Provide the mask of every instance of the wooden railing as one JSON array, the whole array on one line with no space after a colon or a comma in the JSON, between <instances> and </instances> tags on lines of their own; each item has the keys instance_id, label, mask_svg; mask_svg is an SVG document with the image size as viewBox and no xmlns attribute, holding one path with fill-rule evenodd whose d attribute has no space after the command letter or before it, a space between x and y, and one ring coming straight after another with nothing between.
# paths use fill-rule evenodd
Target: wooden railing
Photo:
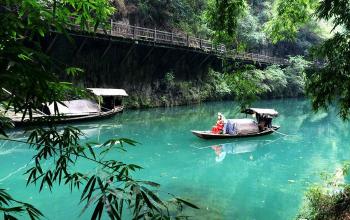
<instances>
[{"instance_id":1,"label":"wooden railing","mask_svg":"<svg viewBox=\"0 0 350 220\"><path fill-rule=\"evenodd\" d=\"M145 41L174 46L180 46L202 51L209 54L211 53L216 55L243 61L249 61L257 63L273 64L280 65L287 65L289 64L288 60L283 58L273 57L262 54L253 53L239 52L233 49L229 49L223 44L216 44L212 41L194 37L190 36L186 34L179 33L175 33L146 28L123 24L117 22L111 21L110 24L111 28L108 30L98 29L97 32L101 34L107 34L112 36ZM78 30L80 28L76 27L74 29Z\"/></svg>"}]
</instances>

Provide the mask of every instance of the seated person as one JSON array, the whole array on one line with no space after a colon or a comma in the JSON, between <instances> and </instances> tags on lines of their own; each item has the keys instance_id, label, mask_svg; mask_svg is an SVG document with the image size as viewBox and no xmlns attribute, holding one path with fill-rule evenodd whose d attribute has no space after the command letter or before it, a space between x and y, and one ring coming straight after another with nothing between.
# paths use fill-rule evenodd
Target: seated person
<instances>
[{"instance_id":1,"label":"seated person","mask_svg":"<svg viewBox=\"0 0 350 220\"><path fill-rule=\"evenodd\" d=\"M223 133L224 123L223 115L220 113L218 113L218 119L216 123L212 128L212 133L217 134L221 134Z\"/></svg>"},{"instance_id":2,"label":"seated person","mask_svg":"<svg viewBox=\"0 0 350 220\"><path fill-rule=\"evenodd\" d=\"M265 130L267 126L266 119L267 118L264 117L260 118L260 119L258 123L258 126L260 131L264 131Z\"/></svg>"}]
</instances>

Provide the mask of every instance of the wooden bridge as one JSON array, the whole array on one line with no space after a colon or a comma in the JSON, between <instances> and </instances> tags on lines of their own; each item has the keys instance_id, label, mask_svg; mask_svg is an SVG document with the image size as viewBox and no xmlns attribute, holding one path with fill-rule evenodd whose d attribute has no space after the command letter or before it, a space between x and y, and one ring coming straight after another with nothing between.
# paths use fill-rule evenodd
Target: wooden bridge
<instances>
[{"instance_id":1,"label":"wooden bridge","mask_svg":"<svg viewBox=\"0 0 350 220\"><path fill-rule=\"evenodd\" d=\"M98 29L97 32L99 35L104 37L108 36L130 41L131 39L135 44L142 43L155 45L161 47L175 47L185 49L216 56L244 62L267 65L275 64L284 66L288 65L288 60L283 58L273 57L261 54L254 53L238 52L236 50L227 48L224 44L216 44L212 41L190 36L187 34L167 32L165 31L134 26L119 23L111 20L110 24L111 28L108 30Z\"/></svg>"}]
</instances>

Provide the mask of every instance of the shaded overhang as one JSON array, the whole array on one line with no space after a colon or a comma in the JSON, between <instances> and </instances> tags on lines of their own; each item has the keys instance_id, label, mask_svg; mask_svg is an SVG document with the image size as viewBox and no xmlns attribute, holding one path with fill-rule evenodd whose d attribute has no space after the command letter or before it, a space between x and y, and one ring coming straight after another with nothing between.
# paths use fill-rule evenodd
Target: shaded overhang
<instances>
[{"instance_id":1,"label":"shaded overhang","mask_svg":"<svg viewBox=\"0 0 350 220\"><path fill-rule=\"evenodd\" d=\"M256 108L248 108L243 111L243 113L250 114L258 114L263 115L276 117L278 114L278 112L276 110L272 109Z\"/></svg>"},{"instance_id":2,"label":"shaded overhang","mask_svg":"<svg viewBox=\"0 0 350 220\"><path fill-rule=\"evenodd\" d=\"M128 95L124 89L118 89L102 88L86 88L89 90L93 93L98 96L128 96Z\"/></svg>"}]
</instances>

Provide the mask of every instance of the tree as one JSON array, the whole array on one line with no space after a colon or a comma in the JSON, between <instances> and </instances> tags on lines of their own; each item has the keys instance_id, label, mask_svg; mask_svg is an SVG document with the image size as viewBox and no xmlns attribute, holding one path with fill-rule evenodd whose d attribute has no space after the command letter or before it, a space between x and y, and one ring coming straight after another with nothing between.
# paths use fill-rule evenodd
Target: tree
<instances>
[{"instance_id":1,"label":"tree","mask_svg":"<svg viewBox=\"0 0 350 220\"><path fill-rule=\"evenodd\" d=\"M34 112L41 107L42 103L52 103L56 105L61 100L74 96L85 96L89 95L84 90L59 81L57 74L63 71L72 75L78 74L82 69L55 62L46 53L42 43L45 38L54 32L64 35L74 43L69 36L69 30L73 28L93 34L98 28L109 29L105 22L115 10L107 0L91 0L87 1L65 0L42 1L36 0L7 0L0 3L0 71L0 102L1 106L0 125L1 138L16 142L6 136L6 129L11 127L11 121L3 114L7 111L13 111L23 115L22 119L27 117L31 120ZM34 129L25 143L35 150L34 165L26 171L28 178L27 184L39 183L39 192L46 186L52 191L53 184L66 185L72 190L83 189L80 201L86 204L84 210L95 203L95 207L91 219L100 219L104 212L112 219L122 219L124 209L130 209L134 219L144 218L167 219L178 214L175 210L181 210L183 206L198 207L188 202L170 194L171 201L161 201L156 191L160 184L152 182L133 179L131 173L142 168L134 164L126 164L120 161L104 159L104 155L113 150L126 150L125 145L135 146L137 142L125 138L111 139L103 143L81 143L80 138L82 133L79 129L68 126L61 130L56 127L51 121L47 121L48 127ZM3 212L5 219L16 219L16 215L26 212L32 220L42 217L42 213L31 205L14 199L2 189L0 189L0 212ZM83 173L72 169L79 160L87 160L96 165L97 172L92 174ZM54 167L45 167L41 165L48 160L53 161ZM57 110L57 121L60 116Z\"/></svg>"},{"instance_id":2,"label":"tree","mask_svg":"<svg viewBox=\"0 0 350 220\"><path fill-rule=\"evenodd\" d=\"M350 48L349 44L350 40L350 6L348 0L342 0L338 1L330 0L315 1L311 0L293 0L289 1L276 1L277 13L275 17L271 22L270 33L277 40L283 38L284 36L293 37L296 31L305 24L309 17L314 14L318 19L324 19L334 24L333 31L337 32L333 36L325 41L318 47L313 50L314 58L320 60L325 60L324 66L317 66L307 74L307 81L306 88L308 93L312 100L312 105L314 110L326 108L334 103L339 106L339 114L343 119L347 119L350 114L350 82L349 78L350 74Z\"/></svg>"},{"instance_id":3,"label":"tree","mask_svg":"<svg viewBox=\"0 0 350 220\"><path fill-rule=\"evenodd\" d=\"M208 3L207 9L205 13L206 18L209 27L213 32L214 37L217 41L227 43L231 43L235 41L237 33L236 32L239 18L241 18L246 8L246 0L209 0Z\"/></svg>"},{"instance_id":4,"label":"tree","mask_svg":"<svg viewBox=\"0 0 350 220\"><path fill-rule=\"evenodd\" d=\"M295 37L299 29L306 23L310 20L311 16L310 16L313 11L315 7L315 0L290 0L286 1L280 0L275 0L274 4L273 13L272 19L266 24L266 32L269 33L271 39L273 43L277 43L279 41L286 39L292 40L296 38Z\"/></svg>"},{"instance_id":5,"label":"tree","mask_svg":"<svg viewBox=\"0 0 350 220\"><path fill-rule=\"evenodd\" d=\"M307 92L311 96L313 108L316 110L322 108L326 108L334 103L336 103L340 108L339 113L342 118L345 119L349 118L350 114L350 45L350 6L348 0L342 0L340 1L321 1L320 5L317 10L318 17L328 20L332 20L334 24L334 28L339 27L343 28L343 30L337 33L331 38L325 41L318 49L315 54L317 58L326 60L325 66L320 68L316 71L310 73L308 76Z\"/></svg>"},{"instance_id":6,"label":"tree","mask_svg":"<svg viewBox=\"0 0 350 220\"><path fill-rule=\"evenodd\" d=\"M317 64L308 71L306 83L306 90L312 101L313 110L323 109L327 109L330 105L337 104L339 108L339 113L342 119L349 119L350 113L350 19L350 5L348 0L341 0L337 1L331 0L321 0L315 8L315 14L319 19L323 19L330 21L334 24L333 31L335 32L333 36L325 41L320 46L315 48L313 52L315 57L325 62L324 64ZM347 219L349 215L349 204L350 186L346 183L338 183L334 181L327 181L326 186L315 186L309 189L306 195L306 205L298 217L302 219ZM348 172L349 166L347 163L342 170L338 170L335 176L335 180L345 176ZM303 16L299 17L297 16L293 18L297 21L296 24L303 24Z\"/></svg>"}]
</instances>

